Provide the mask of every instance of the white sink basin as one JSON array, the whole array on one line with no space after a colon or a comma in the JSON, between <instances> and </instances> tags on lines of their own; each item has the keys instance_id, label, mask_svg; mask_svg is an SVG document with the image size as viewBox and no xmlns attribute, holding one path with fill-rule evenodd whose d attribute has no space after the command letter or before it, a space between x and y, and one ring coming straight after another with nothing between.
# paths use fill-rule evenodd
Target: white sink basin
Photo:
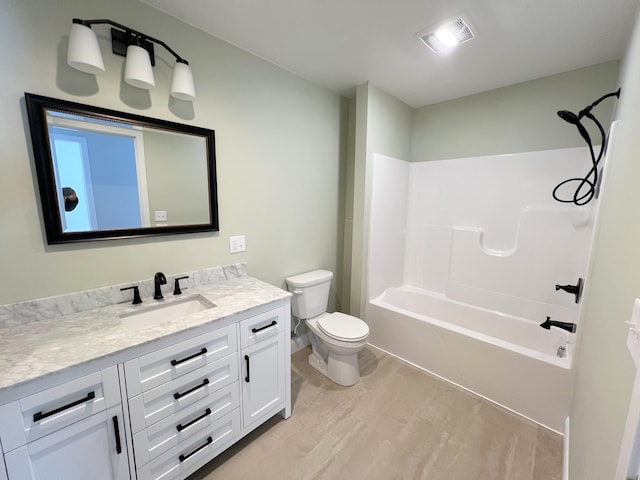
<instances>
[{"instance_id":1,"label":"white sink basin","mask_svg":"<svg viewBox=\"0 0 640 480\"><path fill-rule=\"evenodd\" d=\"M124 312L119 315L124 326L136 330L145 328L207 310L216 306L216 305L200 295L194 295L166 303L160 303L146 307L136 311Z\"/></svg>"}]
</instances>

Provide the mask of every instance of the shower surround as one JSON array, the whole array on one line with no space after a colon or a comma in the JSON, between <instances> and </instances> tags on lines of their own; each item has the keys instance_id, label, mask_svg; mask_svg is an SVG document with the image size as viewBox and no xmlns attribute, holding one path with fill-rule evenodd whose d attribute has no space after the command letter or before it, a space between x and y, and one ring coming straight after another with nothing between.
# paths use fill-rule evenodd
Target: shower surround
<instances>
[{"instance_id":1,"label":"shower surround","mask_svg":"<svg viewBox=\"0 0 640 480\"><path fill-rule=\"evenodd\" d=\"M555 202L550 192L564 179L583 175L590 167L586 148L565 149L414 163L378 155L374 156L369 253L367 320L371 330L370 343L488 399L561 433L568 412L572 379L571 369L574 343L580 332L580 306L573 295L555 289L555 284L566 285L587 277L596 201L583 207ZM577 335L554 328L546 331L538 326L548 316L554 320L579 324Z\"/></svg>"}]
</instances>

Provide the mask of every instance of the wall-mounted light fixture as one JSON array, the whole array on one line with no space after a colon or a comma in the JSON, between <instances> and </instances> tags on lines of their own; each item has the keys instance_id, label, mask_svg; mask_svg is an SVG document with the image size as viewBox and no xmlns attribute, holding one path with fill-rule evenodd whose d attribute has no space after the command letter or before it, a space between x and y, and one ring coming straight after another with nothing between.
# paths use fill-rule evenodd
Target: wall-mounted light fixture
<instances>
[{"instance_id":1,"label":"wall-mounted light fixture","mask_svg":"<svg viewBox=\"0 0 640 480\"><path fill-rule=\"evenodd\" d=\"M97 37L91 26L97 24L108 24L117 28L111 28L112 52L126 57L124 78L127 83L135 87L143 89L149 89L155 86L152 68L155 64L154 43L162 46L176 58L171 82L170 93L174 98L190 101L195 99L195 92L192 73L187 61L181 57L164 42L108 19L84 20L74 18L69 37L68 56L67 61L70 66L78 70L92 74L104 73L105 68Z\"/></svg>"}]
</instances>

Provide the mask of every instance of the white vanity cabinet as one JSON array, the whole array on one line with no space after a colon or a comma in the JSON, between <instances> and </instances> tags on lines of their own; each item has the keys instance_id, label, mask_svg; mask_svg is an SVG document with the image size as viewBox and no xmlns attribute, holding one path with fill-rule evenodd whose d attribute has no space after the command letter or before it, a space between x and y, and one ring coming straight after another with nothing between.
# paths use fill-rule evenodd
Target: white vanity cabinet
<instances>
[{"instance_id":1,"label":"white vanity cabinet","mask_svg":"<svg viewBox=\"0 0 640 480\"><path fill-rule=\"evenodd\" d=\"M226 324L184 341L150 353L124 363L136 475L138 480L164 479L182 479L197 470L250 431L282 410L285 419L290 415L290 390L285 384L290 381L290 349L286 348L290 329L289 304L287 300L271 307L251 310L237 317L235 322Z\"/></svg>"},{"instance_id":2,"label":"white vanity cabinet","mask_svg":"<svg viewBox=\"0 0 640 480\"><path fill-rule=\"evenodd\" d=\"M4 459L0 464L0 480L183 480L248 433L279 412L287 419L291 414L290 385L290 300L285 297L220 317L216 320L154 338L150 341L96 360L96 372L89 362L77 370L89 375L73 378L71 372L61 373L62 382L56 385L53 379L34 380L23 398L17 392L0 407L0 442ZM41 390L37 386L38 380L47 387Z\"/></svg>"},{"instance_id":3,"label":"white vanity cabinet","mask_svg":"<svg viewBox=\"0 0 640 480\"><path fill-rule=\"evenodd\" d=\"M48 480L53 479L76 480L117 480L129 478L128 454L124 436L124 424L117 367L113 367L73 380L13 402L0 407L0 431L8 477L12 480Z\"/></svg>"}]
</instances>

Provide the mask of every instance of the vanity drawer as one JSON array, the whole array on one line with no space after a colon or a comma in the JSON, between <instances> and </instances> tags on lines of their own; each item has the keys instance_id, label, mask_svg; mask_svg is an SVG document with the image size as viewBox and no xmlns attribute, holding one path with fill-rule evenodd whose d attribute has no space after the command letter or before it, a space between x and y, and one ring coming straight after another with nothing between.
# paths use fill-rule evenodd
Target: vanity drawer
<instances>
[{"instance_id":1,"label":"vanity drawer","mask_svg":"<svg viewBox=\"0 0 640 480\"><path fill-rule=\"evenodd\" d=\"M20 446L66 427L73 423L88 417L120 403L120 394L117 367L113 366L109 368L65 383L49 389L42 391L6 405L0 406L0 438L5 452L12 450Z\"/></svg>"},{"instance_id":2,"label":"vanity drawer","mask_svg":"<svg viewBox=\"0 0 640 480\"><path fill-rule=\"evenodd\" d=\"M135 433L179 411L238 379L238 364L236 355L231 355L186 374L178 378L130 399L129 404L132 431Z\"/></svg>"},{"instance_id":3,"label":"vanity drawer","mask_svg":"<svg viewBox=\"0 0 640 480\"><path fill-rule=\"evenodd\" d=\"M235 441L240 433L240 412L236 409L185 441L167 451L162 455L152 460L145 465L137 469L137 480L153 480L162 478L162 480L181 479L194 472L224 450Z\"/></svg>"},{"instance_id":4,"label":"vanity drawer","mask_svg":"<svg viewBox=\"0 0 640 480\"><path fill-rule=\"evenodd\" d=\"M169 449L199 433L202 429L210 427L216 421L233 410L239 408L239 390L238 383L234 382L203 399L185 408L178 413L168 417L137 433L133 437L133 441L137 466L144 465Z\"/></svg>"},{"instance_id":5,"label":"vanity drawer","mask_svg":"<svg viewBox=\"0 0 640 480\"><path fill-rule=\"evenodd\" d=\"M177 378L237 351L237 329L235 323L165 348L158 350L125 363L125 373L127 385L127 394L130 398Z\"/></svg>"},{"instance_id":6,"label":"vanity drawer","mask_svg":"<svg viewBox=\"0 0 640 480\"><path fill-rule=\"evenodd\" d=\"M239 326L240 330L241 346L243 348L252 345L270 337L280 334L283 330L285 322L284 317L284 312L283 308L278 308L267 312L250 317L240 322Z\"/></svg>"}]
</instances>

